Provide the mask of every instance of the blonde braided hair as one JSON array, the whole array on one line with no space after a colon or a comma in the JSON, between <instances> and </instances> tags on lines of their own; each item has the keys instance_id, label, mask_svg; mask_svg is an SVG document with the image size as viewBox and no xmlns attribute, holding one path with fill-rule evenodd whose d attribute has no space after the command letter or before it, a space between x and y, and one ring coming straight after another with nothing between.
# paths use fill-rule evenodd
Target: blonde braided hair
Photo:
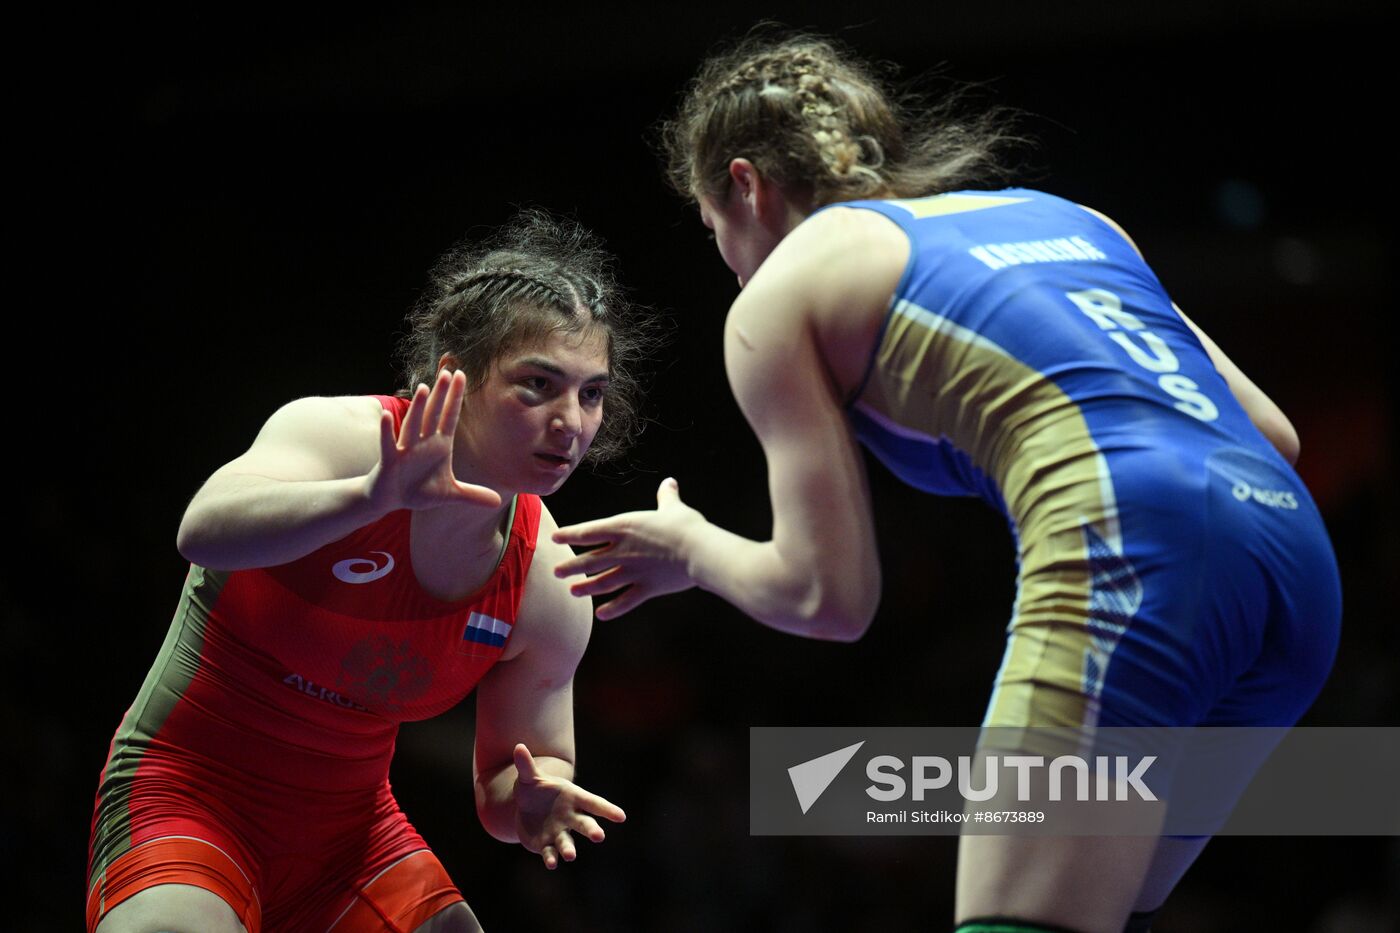
<instances>
[{"instance_id":1,"label":"blonde braided hair","mask_svg":"<svg viewBox=\"0 0 1400 933\"><path fill-rule=\"evenodd\" d=\"M708 59L690 86L677 115L661 127L671 183L686 197L722 196L728 192L728 165L733 158L747 157L763 175L785 186L806 189L816 205L868 197L913 197L945 190L978 174L998 174L992 150L1015 138L1002 126L1008 113L998 108L970 122L950 120L951 105L918 107L917 121L906 116L904 100L886 89L874 70L827 39L803 34L775 40L759 33Z\"/></svg>"}]
</instances>

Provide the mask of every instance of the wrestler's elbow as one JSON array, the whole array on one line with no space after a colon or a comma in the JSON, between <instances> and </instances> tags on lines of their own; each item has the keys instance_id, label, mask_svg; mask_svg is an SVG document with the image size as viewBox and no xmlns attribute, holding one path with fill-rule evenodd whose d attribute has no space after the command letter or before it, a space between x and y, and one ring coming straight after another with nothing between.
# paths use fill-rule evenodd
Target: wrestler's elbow
<instances>
[{"instance_id":1,"label":"wrestler's elbow","mask_svg":"<svg viewBox=\"0 0 1400 933\"><path fill-rule=\"evenodd\" d=\"M1243 380L1246 384L1242 389L1232 390L1254 426L1278 452L1290 465L1296 462L1300 449L1300 441L1296 430L1288 417L1275 402L1247 381Z\"/></svg>"},{"instance_id":2,"label":"wrestler's elbow","mask_svg":"<svg viewBox=\"0 0 1400 933\"><path fill-rule=\"evenodd\" d=\"M502 818L496 814L484 811L478 808L477 814L480 823L489 836L500 842L510 844L519 843L519 837L512 823Z\"/></svg>"},{"instance_id":3,"label":"wrestler's elbow","mask_svg":"<svg viewBox=\"0 0 1400 933\"><path fill-rule=\"evenodd\" d=\"M518 843L519 837L515 825L513 802L505 796L504 788L498 785L501 772L497 771L493 780L484 780L479 776L474 783L475 807L478 819L481 825L490 836L503 843Z\"/></svg>"},{"instance_id":4,"label":"wrestler's elbow","mask_svg":"<svg viewBox=\"0 0 1400 933\"><path fill-rule=\"evenodd\" d=\"M823 640L851 643L863 637L873 621L880 597L880 578L876 575L869 579L837 581L834 585L818 585L804 608L804 624L811 637Z\"/></svg>"},{"instance_id":5,"label":"wrestler's elbow","mask_svg":"<svg viewBox=\"0 0 1400 933\"><path fill-rule=\"evenodd\" d=\"M204 520L200 510L193 503L185 512L176 535L176 549L185 560L203 566L207 565L210 557L208 543L210 536L208 527L210 523Z\"/></svg>"},{"instance_id":6,"label":"wrestler's elbow","mask_svg":"<svg viewBox=\"0 0 1400 933\"><path fill-rule=\"evenodd\" d=\"M227 510L220 510L217 502L212 502L206 497L197 495L187 508L176 534L176 547L183 558L196 565L215 570L233 570L262 565L238 560L236 549L230 546L236 542L231 534L232 522Z\"/></svg>"},{"instance_id":7,"label":"wrestler's elbow","mask_svg":"<svg viewBox=\"0 0 1400 933\"><path fill-rule=\"evenodd\" d=\"M863 614L846 614L834 615L823 619L815 637L834 642L851 643L859 641L868 630L873 619L873 613L867 615Z\"/></svg>"},{"instance_id":8,"label":"wrestler's elbow","mask_svg":"<svg viewBox=\"0 0 1400 933\"><path fill-rule=\"evenodd\" d=\"M1300 453L1300 441L1296 430L1288 418L1280 412L1259 427L1269 441L1289 464L1296 464Z\"/></svg>"}]
</instances>

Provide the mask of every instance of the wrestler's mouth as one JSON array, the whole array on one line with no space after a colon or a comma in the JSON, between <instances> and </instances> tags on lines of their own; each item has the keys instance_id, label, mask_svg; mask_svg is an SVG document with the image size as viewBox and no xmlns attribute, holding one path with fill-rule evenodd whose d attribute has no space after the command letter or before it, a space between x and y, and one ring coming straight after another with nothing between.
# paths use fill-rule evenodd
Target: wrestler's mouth
<instances>
[{"instance_id":1,"label":"wrestler's mouth","mask_svg":"<svg viewBox=\"0 0 1400 933\"><path fill-rule=\"evenodd\" d=\"M534 456L539 461L547 467L556 470L561 470L572 466L574 460L570 456L561 454L542 452L537 452Z\"/></svg>"}]
</instances>

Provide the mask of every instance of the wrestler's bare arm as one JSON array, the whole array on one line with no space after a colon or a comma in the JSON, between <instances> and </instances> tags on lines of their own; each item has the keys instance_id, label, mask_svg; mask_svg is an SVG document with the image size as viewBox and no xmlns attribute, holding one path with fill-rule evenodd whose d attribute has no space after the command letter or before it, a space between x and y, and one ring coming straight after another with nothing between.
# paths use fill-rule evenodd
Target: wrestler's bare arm
<instances>
[{"instance_id":1,"label":"wrestler's bare arm","mask_svg":"<svg viewBox=\"0 0 1400 933\"><path fill-rule=\"evenodd\" d=\"M507 660L499 661L478 686L474 778L477 808L483 826L498 840L519 843L541 856L547 869L577 857L573 833L601 843L606 835L597 818L620 822L626 818L620 807L574 784L573 675L587 645L592 623L591 603L569 595L569 581L556 578L551 569L572 551L550 539L557 526L544 509L533 560Z\"/></svg>"},{"instance_id":2,"label":"wrestler's bare arm","mask_svg":"<svg viewBox=\"0 0 1400 933\"><path fill-rule=\"evenodd\" d=\"M451 453L466 377L443 372L430 390L419 387L396 437L391 415L370 398L307 398L289 403L271 416L248 451L217 470L194 496L184 515L176 541L182 556L210 569L233 570L276 565L297 559L396 509L430 507L458 501L498 507L500 498L490 490L457 482L451 471Z\"/></svg>"},{"instance_id":3,"label":"wrestler's bare arm","mask_svg":"<svg viewBox=\"0 0 1400 933\"><path fill-rule=\"evenodd\" d=\"M883 315L905 258L888 250L862 248L864 233L833 211L805 222L776 248L735 302L726 326L725 359L735 397L762 445L767 461L774 530L769 541L754 541L719 528L682 503L674 483L662 484L655 512L635 512L572 526L559 534L569 544L600 547L560 566L557 572L596 574L573 591L581 596L627 590L599 609L599 618L613 618L652 597L694 585L712 591L762 623L784 632L829 640L855 640L867 629L879 600L880 574L865 469L813 323L833 313Z\"/></svg>"}]
</instances>

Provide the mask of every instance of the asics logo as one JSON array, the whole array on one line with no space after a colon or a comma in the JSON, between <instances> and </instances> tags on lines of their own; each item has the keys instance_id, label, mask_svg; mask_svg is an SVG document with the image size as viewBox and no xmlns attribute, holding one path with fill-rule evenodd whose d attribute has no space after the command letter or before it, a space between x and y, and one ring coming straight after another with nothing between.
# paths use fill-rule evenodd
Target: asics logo
<instances>
[{"instance_id":1,"label":"asics logo","mask_svg":"<svg viewBox=\"0 0 1400 933\"><path fill-rule=\"evenodd\" d=\"M395 565L394 558L390 553L382 551L372 551L371 554L382 555L386 562L382 566L370 558L352 558L340 561L333 565L332 570L333 575L342 582L350 584L367 584L383 577L392 571Z\"/></svg>"},{"instance_id":2,"label":"asics logo","mask_svg":"<svg viewBox=\"0 0 1400 933\"><path fill-rule=\"evenodd\" d=\"M1299 508L1298 500L1292 492L1284 490L1268 490L1254 487L1244 482L1238 482L1233 485L1232 492L1235 498L1242 502L1251 500L1268 507L1289 510L1295 510Z\"/></svg>"}]
</instances>

